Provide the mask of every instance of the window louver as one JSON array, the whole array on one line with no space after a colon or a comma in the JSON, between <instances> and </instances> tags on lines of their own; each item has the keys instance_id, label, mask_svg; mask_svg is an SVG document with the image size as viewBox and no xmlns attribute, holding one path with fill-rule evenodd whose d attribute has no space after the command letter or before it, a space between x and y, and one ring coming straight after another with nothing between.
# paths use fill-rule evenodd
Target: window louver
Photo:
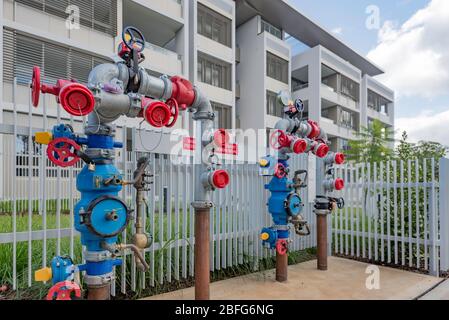
<instances>
[{"instance_id":1,"label":"window louver","mask_svg":"<svg viewBox=\"0 0 449 320\"><path fill-rule=\"evenodd\" d=\"M105 33L115 36L117 35L117 0L15 0L15 2L31 7L55 16L65 19L69 17L69 13L66 13L66 9L71 5L78 6L80 13L80 25Z\"/></svg>"},{"instance_id":2,"label":"window louver","mask_svg":"<svg viewBox=\"0 0 449 320\"><path fill-rule=\"evenodd\" d=\"M81 83L87 83L89 73L94 66L111 61L102 58L90 55L80 51L40 40L20 34L8 29L4 29L4 73L3 80L6 82L12 82L15 76L19 84L29 84L31 80L33 66L40 66L42 73L42 80L44 83L53 84L59 79L74 79Z\"/></svg>"}]
</instances>

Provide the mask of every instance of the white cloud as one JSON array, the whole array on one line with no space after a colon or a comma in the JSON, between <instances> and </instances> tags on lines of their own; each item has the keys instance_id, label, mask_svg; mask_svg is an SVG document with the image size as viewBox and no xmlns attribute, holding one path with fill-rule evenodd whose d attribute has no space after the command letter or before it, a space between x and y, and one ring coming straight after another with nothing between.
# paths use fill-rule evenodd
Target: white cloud
<instances>
[{"instance_id":1,"label":"white cloud","mask_svg":"<svg viewBox=\"0 0 449 320\"><path fill-rule=\"evenodd\" d=\"M343 28L341 27L337 27L331 30L331 32L335 34L340 35L343 33Z\"/></svg>"},{"instance_id":2,"label":"white cloud","mask_svg":"<svg viewBox=\"0 0 449 320\"><path fill-rule=\"evenodd\" d=\"M448 136L449 138L449 110L439 113L435 113L430 110L423 110L421 113L413 117L404 117L396 120L395 129L397 130L396 134L396 138L399 139L403 131L407 131L409 137L411 142L417 142L421 140L428 141L438 142L444 145L449 145Z\"/></svg>"},{"instance_id":3,"label":"white cloud","mask_svg":"<svg viewBox=\"0 0 449 320\"><path fill-rule=\"evenodd\" d=\"M369 52L368 57L385 69L386 74L378 78L383 82L394 89L399 96L418 96L428 98L448 92L449 84L449 0L432 0L426 7L416 12L410 19L400 26L392 21L386 21L378 33L378 43L376 48Z\"/></svg>"}]
</instances>

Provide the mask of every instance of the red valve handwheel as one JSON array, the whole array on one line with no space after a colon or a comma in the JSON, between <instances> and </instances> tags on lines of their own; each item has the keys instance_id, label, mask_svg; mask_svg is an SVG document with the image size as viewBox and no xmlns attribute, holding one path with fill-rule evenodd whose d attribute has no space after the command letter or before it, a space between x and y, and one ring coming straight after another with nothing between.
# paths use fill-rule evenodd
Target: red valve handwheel
<instances>
[{"instance_id":1,"label":"red valve handwheel","mask_svg":"<svg viewBox=\"0 0 449 320\"><path fill-rule=\"evenodd\" d=\"M95 99L91 91L85 86L81 84L77 83L71 83L64 86L61 90L59 94L59 100L63 108L70 114L76 116L83 116L87 115L93 111L95 106Z\"/></svg>"},{"instance_id":2,"label":"red valve handwheel","mask_svg":"<svg viewBox=\"0 0 449 320\"><path fill-rule=\"evenodd\" d=\"M276 250L280 255L284 255L287 254L288 250L288 244L287 240L283 239L279 240L278 240L276 244Z\"/></svg>"},{"instance_id":3,"label":"red valve handwheel","mask_svg":"<svg viewBox=\"0 0 449 320\"><path fill-rule=\"evenodd\" d=\"M76 151L82 149L77 143L70 139L66 138L57 138L50 142L47 148L47 155L51 162L58 166L63 167L69 167L74 165L81 159L77 156Z\"/></svg>"},{"instance_id":4,"label":"red valve handwheel","mask_svg":"<svg viewBox=\"0 0 449 320\"><path fill-rule=\"evenodd\" d=\"M281 130L277 130L271 134L270 140L270 144L273 149L278 150L282 149L284 147L288 146L289 142L288 136Z\"/></svg>"},{"instance_id":5,"label":"red valve handwheel","mask_svg":"<svg viewBox=\"0 0 449 320\"><path fill-rule=\"evenodd\" d=\"M285 166L280 163L277 163L274 170L275 172L275 176L280 179L284 178L287 174L286 169L285 171Z\"/></svg>"},{"instance_id":6,"label":"red valve handwheel","mask_svg":"<svg viewBox=\"0 0 449 320\"><path fill-rule=\"evenodd\" d=\"M32 93L31 98L32 96L32 103L34 107L38 107L40 98L41 88L41 82L40 69L37 65L33 67L33 72L31 85Z\"/></svg>"},{"instance_id":7,"label":"red valve handwheel","mask_svg":"<svg viewBox=\"0 0 449 320\"><path fill-rule=\"evenodd\" d=\"M74 282L68 281L61 281L63 282L56 283L49 291L47 295L46 300L72 300L72 294L73 292L75 298L81 298L81 289L79 285Z\"/></svg>"},{"instance_id":8,"label":"red valve handwheel","mask_svg":"<svg viewBox=\"0 0 449 320\"><path fill-rule=\"evenodd\" d=\"M170 120L168 124L166 124L166 127L170 128L174 126L178 118L179 114L179 108L177 100L176 100L172 98L166 101L167 106L170 108L171 116L171 122Z\"/></svg>"}]
</instances>

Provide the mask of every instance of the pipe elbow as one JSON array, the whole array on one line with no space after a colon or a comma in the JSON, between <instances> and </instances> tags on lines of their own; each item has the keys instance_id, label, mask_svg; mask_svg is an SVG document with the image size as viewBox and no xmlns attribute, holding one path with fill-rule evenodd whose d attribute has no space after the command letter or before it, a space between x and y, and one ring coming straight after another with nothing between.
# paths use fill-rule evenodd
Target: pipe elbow
<instances>
[{"instance_id":1,"label":"pipe elbow","mask_svg":"<svg viewBox=\"0 0 449 320\"><path fill-rule=\"evenodd\" d=\"M88 80L88 85L91 89L99 86L103 86L107 84L111 84L115 81L116 82L122 82L122 89L127 86L128 80L128 73L122 68L127 68L122 64L104 63L106 64L101 64L92 69L89 75Z\"/></svg>"}]
</instances>

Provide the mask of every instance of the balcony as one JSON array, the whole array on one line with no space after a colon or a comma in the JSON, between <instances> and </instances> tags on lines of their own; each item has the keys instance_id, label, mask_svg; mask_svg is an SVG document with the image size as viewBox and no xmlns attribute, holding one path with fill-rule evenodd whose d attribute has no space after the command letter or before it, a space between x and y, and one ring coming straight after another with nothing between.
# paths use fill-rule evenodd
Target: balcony
<instances>
[{"instance_id":1,"label":"balcony","mask_svg":"<svg viewBox=\"0 0 449 320\"><path fill-rule=\"evenodd\" d=\"M358 101L356 101L352 98L344 94L340 93L334 88L322 83L321 86L321 96L322 98L355 111L358 111L360 105Z\"/></svg>"},{"instance_id":2,"label":"balcony","mask_svg":"<svg viewBox=\"0 0 449 320\"><path fill-rule=\"evenodd\" d=\"M170 76L183 74L183 64L181 56L174 52L169 50L147 42L144 52L146 59L142 64L143 67L162 74L166 74Z\"/></svg>"},{"instance_id":3,"label":"balcony","mask_svg":"<svg viewBox=\"0 0 449 320\"><path fill-rule=\"evenodd\" d=\"M128 0L150 9L154 11L162 14L168 17L178 20L183 20L183 11L182 0L150 0L152 1L144 0Z\"/></svg>"},{"instance_id":4,"label":"balcony","mask_svg":"<svg viewBox=\"0 0 449 320\"><path fill-rule=\"evenodd\" d=\"M349 140L355 138L355 131L352 129L345 127L339 126L336 121L333 120L325 117L321 117L320 126L325 130L327 134L334 136L341 137Z\"/></svg>"}]
</instances>

